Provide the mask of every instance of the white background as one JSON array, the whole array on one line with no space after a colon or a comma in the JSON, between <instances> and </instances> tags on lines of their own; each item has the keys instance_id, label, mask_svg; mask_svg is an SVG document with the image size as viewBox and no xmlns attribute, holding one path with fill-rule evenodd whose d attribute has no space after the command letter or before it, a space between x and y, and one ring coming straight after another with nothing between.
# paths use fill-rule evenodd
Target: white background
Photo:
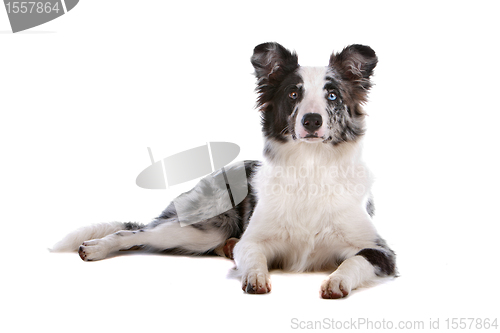
<instances>
[{"instance_id":1,"label":"white background","mask_svg":"<svg viewBox=\"0 0 500 333\"><path fill-rule=\"evenodd\" d=\"M440 319L440 328L446 328L445 318L460 317L495 318L499 309L498 266L499 111L498 103L500 67L498 10L495 1L454 2L434 1L402 2L316 1L246 2L188 1L176 4L164 1L82 0L71 12L51 22L21 33L12 35L6 12L0 8L0 127L1 255L2 324L10 332L131 332L204 331L215 328L223 332L263 330L281 332L293 330L292 317L300 321L345 320L364 318L374 321L423 321L428 329L430 319ZM326 65L332 51L353 43L369 44L379 56L371 97L366 109L370 115L365 147L366 160L378 178L374 189L377 208L376 227L397 253L401 277L377 287L360 290L343 300L320 300L319 287L327 273L301 274L272 273L273 292L265 296L245 295L237 280L226 277L234 263L223 258L195 258L159 255L126 255L99 262L85 263L75 254L50 254L47 249L71 230L95 222L116 221L150 222L176 196L190 187L192 182L163 191L143 190L135 185L135 178L150 162L147 147L152 147L156 160L210 141L233 141L242 148L238 159L261 159L262 143L250 58L254 45L272 40L298 52L301 65Z\"/></svg>"}]
</instances>

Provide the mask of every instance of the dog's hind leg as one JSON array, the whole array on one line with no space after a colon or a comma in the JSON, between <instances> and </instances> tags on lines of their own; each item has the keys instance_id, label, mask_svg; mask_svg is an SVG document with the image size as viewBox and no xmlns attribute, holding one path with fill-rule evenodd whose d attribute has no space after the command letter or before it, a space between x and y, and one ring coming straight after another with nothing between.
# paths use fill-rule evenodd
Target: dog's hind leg
<instances>
[{"instance_id":1,"label":"dog's hind leg","mask_svg":"<svg viewBox=\"0 0 500 333\"><path fill-rule=\"evenodd\" d=\"M68 234L51 248L49 250L52 252L73 252L78 251L79 246L85 241L93 239L98 239L123 230L137 230L145 227L145 225L132 222L112 222L108 223L100 223L80 228Z\"/></svg>"},{"instance_id":2,"label":"dog's hind leg","mask_svg":"<svg viewBox=\"0 0 500 333\"><path fill-rule=\"evenodd\" d=\"M216 248L214 251L217 255L225 257L230 259L234 259L234 257L233 253L235 245L239 242L239 238L232 238L228 239L224 244Z\"/></svg>"},{"instance_id":3,"label":"dog's hind leg","mask_svg":"<svg viewBox=\"0 0 500 333\"><path fill-rule=\"evenodd\" d=\"M93 261L103 259L113 252L129 249L135 246L146 246L158 250L177 249L184 252L198 254L205 253L225 244L227 237L225 233L216 228L202 228L191 225L181 227L177 219L173 218L138 230L122 230L102 238L86 241L79 247L79 254L83 261Z\"/></svg>"},{"instance_id":4,"label":"dog's hind leg","mask_svg":"<svg viewBox=\"0 0 500 333\"><path fill-rule=\"evenodd\" d=\"M174 249L178 252L189 254L202 254L211 252L231 258L234 246L245 229L253 210L255 199L250 190L248 181L231 182L231 193L242 193L241 188L246 189L244 199L232 208L226 206L221 198L226 197L229 186L218 172L204 178L190 191L183 194L176 199L163 211L161 215L146 226L137 228L133 230L120 230L121 224L115 225L105 233L101 233L93 239L89 238L83 239L82 232L78 231L70 239L72 247L80 239L79 256L86 261L100 260L107 257L110 253L139 246L143 246L162 251ZM235 173L240 174L243 167L239 164L225 168L225 173L227 177L234 180ZM244 165L244 171L249 179L258 162L247 161ZM177 211L176 206L181 208L181 215ZM97 233L84 232L83 234L93 235ZM180 220L184 221L181 226Z\"/></svg>"}]
</instances>

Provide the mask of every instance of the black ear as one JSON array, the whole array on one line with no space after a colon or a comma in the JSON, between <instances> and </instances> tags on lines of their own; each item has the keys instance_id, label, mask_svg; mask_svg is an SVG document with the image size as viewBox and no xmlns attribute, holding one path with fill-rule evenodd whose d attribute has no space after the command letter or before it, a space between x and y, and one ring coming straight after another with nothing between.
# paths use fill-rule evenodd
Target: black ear
<instances>
[{"instance_id":1,"label":"black ear","mask_svg":"<svg viewBox=\"0 0 500 333\"><path fill-rule=\"evenodd\" d=\"M344 80L350 81L354 84L354 88L364 90L366 93L372 85L369 79L378 61L376 54L369 46L355 44L345 48L341 53L331 54L329 66L337 71L341 75Z\"/></svg>"},{"instance_id":2,"label":"black ear","mask_svg":"<svg viewBox=\"0 0 500 333\"><path fill-rule=\"evenodd\" d=\"M299 67L297 54L291 52L279 44L277 43L264 43L255 47L253 55L251 58L251 62L255 69L255 75L260 82L262 79L272 81L281 79L285 75L292 72Z\"/></svg>"}]
</instances>

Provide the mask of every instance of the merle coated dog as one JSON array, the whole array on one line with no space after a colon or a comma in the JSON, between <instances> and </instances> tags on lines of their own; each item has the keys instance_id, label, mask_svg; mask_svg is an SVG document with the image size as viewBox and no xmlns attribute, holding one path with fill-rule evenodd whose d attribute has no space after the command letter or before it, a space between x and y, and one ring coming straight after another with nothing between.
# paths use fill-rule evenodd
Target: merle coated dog
<instances>
[{"instance_id":1,"label":"merle coated dog","mask_svg":"<svg viewBox=\"0 0 500 333\"><path fill-rule=\"evenodd\" d=\"M358 287L367 285L381 277L396 276L395 254L378 234L372 222L374 208L371 194L372 176L361 159L362 141L365 131L365 112L362 108L372 84L370 79L378 60L374 51L368 46L352 45L330 56L328 67L299 67L297 55L276 43L264 43L256 47L251 58L257 80L258 104L260 109L265 140L264 162L248 161L239 165L225 168L226 173L241 171L244 167L248 181L248 194L242 202L226 212L182 227L174 204L170 204L161 215L147 225L132 223L106 223L85 227L72 233L54 246L53 251L78 250L80 256L85 262L103 259L113 252L138 246L195 254L213 253L234 258L244 292L262 294L271 291L269 269L276 268L295 272L333 270L320 286L320 295L324 298L342 298ZM193 212L211 212L211 204L204 198L205 188L216 186L209 179L217 176L218 172L202 180L192 191L186 194L193 206ZM211 196L219 193L211 189Z\"/></svg>"}]
</instances>

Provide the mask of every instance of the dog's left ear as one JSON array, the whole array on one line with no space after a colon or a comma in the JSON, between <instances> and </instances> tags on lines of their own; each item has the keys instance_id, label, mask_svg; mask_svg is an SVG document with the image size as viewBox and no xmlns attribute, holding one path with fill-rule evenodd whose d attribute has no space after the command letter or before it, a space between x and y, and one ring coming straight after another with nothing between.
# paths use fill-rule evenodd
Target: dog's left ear
<instances>
[{"instance_id":1,"label":"dog's left ear","mask_svg":"<svg viewBox=\"0 0 500 333\"><path fill-rule=\"evenodd\" d=\"M372 75L378 61L377 57L373 49L367 46L355 44L345 48L342 52L336 54L332 54L330 58L329 66L337 71L342 77L342 79L352 82L354 84L354 88L358 90L358 93L366 95L367 91L371 88L370 76Z\"/></svg>"}]
</instances>

